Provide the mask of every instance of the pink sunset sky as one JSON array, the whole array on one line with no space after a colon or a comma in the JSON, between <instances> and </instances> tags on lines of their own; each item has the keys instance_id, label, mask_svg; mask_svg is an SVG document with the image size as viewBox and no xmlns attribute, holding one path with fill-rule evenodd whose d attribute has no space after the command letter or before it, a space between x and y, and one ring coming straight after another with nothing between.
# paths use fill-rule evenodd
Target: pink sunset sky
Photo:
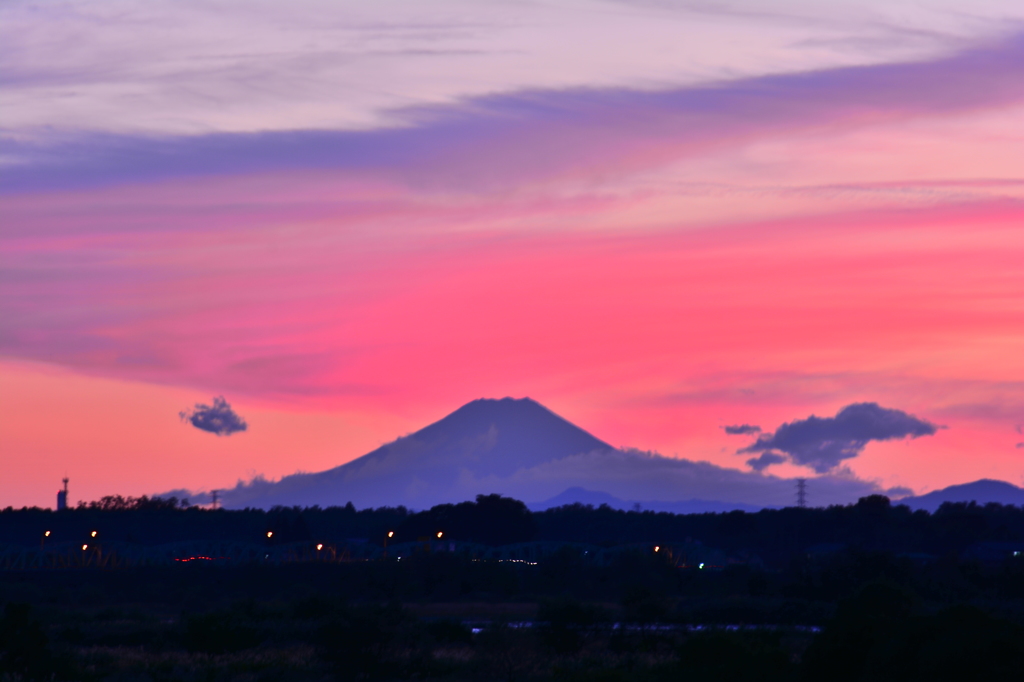
<instances>
[{"instance_id":1,"label":"pink sunset sky","mask_svg":"<svg viewBox=\"0 0 1024 682\"><path fill-rule=\"evenodd\" d=\"M933 436L869 443L840 474L917 493L987 477L1024 485L1024 4L1017 2L512 2L69 2L7 2L0 10L0 506L51 505L61 477L72 478L72 500L230 487L238 480L334 468L481 397L529 396L605 441L746 471L748 437L726 435L723 425L752 424L770 432L785 422L834 414L851 403L874 402L942 426ZM181 422L178 412L222 394L249 423L248 431L220 438ZM809 468L782 462L766 474L815 476Z\"/></svg>"}]
</instances>

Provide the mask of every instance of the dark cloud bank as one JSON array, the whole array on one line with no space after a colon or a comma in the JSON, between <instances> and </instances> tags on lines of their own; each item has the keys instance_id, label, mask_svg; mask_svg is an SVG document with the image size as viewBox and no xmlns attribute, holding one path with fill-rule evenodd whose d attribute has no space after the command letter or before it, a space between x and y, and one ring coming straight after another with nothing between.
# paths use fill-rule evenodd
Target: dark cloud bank
<instances>
[{"instance_id":1,"label":"dark cloud bank","mask_svg":"<svg viewBox=\"0 0 1024 682\"><path fill-rule=\"evenodd\" d=\"M239 415L235 413L223 396L214 398L212 405L197 403L191 411L183 411L178 414L181 419L189 422L198 429L213 433L219 436L223 435L228 436L234 433L248 430L248 425Z\"/></svg>"},{"instance_id":2,"label":"dark cloud bank","mask_svg":"<svg viewBox=\"0 0 1024 682\"><path fill-rule=\"evenodd\" d=\"M810 467L820 474L835 470L843 460L858 456L869 441L882 441L908 437L913 438L933 434L940 427L899 410L884 408L875 403L856 403L843 408L833 417L821 417L813 416L781 425L773 434L763 434L750 446L740 449L738 453L762 453L746 462L757 471L761 471L768 466L788 460L795 464Z\"/></svg>"}]
</instances>

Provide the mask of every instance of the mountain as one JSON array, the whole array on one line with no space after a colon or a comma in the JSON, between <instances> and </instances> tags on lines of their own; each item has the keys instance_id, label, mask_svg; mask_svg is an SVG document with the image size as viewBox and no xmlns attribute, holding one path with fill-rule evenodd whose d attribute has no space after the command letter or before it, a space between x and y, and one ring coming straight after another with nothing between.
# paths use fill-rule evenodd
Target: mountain
<instances>
[{"instance_id":1,"label":"mountain","mask_svg":"<svg viewBox=\"0 0 1024 682\"><path fill-rule=\"evenodd\" d=\"M598 507L605 504L615 509L628 509L633 508L631 504L606 492L589 490L576 486L567 489L555 496L541 502L527 504L531 511L541 511L551 508L578 503Z\"/></svg>"},{"instance_id":2,"label":"mountain","mask_svg":"<svg viewBox=\"0 0 1024 682\"><path fill-rule=\"evenodd\" d=\"M490 483L506 479L517 472L575 455L614 450L612 446L598 439L529 398L519 399L477 399L427 427L336 468L318 473L287 476L275 484L260 481L225 492L224 502L231 507L286 505L342 505L350 501L358 507L402 504L422 508L441 503L471 499Z\"/></svg>"},{"instance_id":3,"label":"mountain","mask_svg":"<svg viewBox=\"0 0 1024 682\"><path fill-rule=\"evenodd\" d=\"M736 510L751 512L759 511L763 506L695 499L674 502L658 501L626 501L613 496L606 492L592 491L579 487L571 487L558 495L542 502L529 504L530 511L541 511L552 508L577 503L597 507L603 504L617 510L633 510L638 509L643 511L666 512L678 514L720 513Z\"/></svg>"},{"instance_id":4,"label":"mountain","mask_svg":"<svg viewBox=\"0 0 1024 682\"><path fill-rule=\"evenodd\" d=\"M920 496L903 498L896 502L916 509L922 509L933 512L944 502L975 502L982 504L993 502L1018 506L1024 505L1024 489L1003 481L988 479L983 479L970 483L955 485Z\"/></svg>"},{"instance_id":5,"label":"mountain","mask_svg":"<svg viewBox=\"0 0 1024 682\"><path fill-rule=\"evenodd\" d=\"M600 491L630 508L636 499L643 507L685 512L786 506L794 502L794 481L770 475L633 450L616 449L529 398L476 399L433 424L341 466L323 472L294 474L274 483L260 478L220 493L221 503L228 508L354 504L358 508L404 505L416 510L474 499L476 495L496 493L522 500L545 500L571 488ZM865 495L896 493L850 476L820 476L808 482L808 495L813 506L850 503ZM174 495L203 503L209 496L176 490Z\"/></svg>"}]
</instances>

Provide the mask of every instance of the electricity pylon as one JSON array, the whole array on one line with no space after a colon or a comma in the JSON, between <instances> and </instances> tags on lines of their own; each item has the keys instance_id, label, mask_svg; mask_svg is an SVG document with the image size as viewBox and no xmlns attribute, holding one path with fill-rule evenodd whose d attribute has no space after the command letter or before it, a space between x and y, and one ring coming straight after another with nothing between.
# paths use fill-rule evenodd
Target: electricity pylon
<instances>
[{"instance_id":1,"label":"electricity pylon","mask_svg":"<svg viewBox=\"0 0 1024 682\"><path fill-rule=\"evenodd\" d=\"M796 481L797 491L796 495L797 499L797 506L800 508L806 508L806 478L798 478Z\"/></svg>"}]
</instances>

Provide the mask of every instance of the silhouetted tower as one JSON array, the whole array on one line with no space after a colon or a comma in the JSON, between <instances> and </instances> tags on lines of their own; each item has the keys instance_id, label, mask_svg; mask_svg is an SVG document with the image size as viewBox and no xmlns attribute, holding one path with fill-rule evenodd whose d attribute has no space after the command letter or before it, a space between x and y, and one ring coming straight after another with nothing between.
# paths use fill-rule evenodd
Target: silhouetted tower
<instances>
[{"instance_id":1,"label":"silhouetted tower","mask_svg":"<svg viewBox=\"0 0 1024 682\"><path fill-rule=\"evenodd\" d=\"M68 488L69 478L65 476L62 480L64 485L63 490L59 490L57 494L57 510L59 511L67 509Z\"/></svg>"},{"instance_id":2,"label":"silhouetted tower","mask_svg":"<svg viewBox=\"0 0 1024 682\"><path fill-rule=\"evenodd\" d=\"M796 482L797 491L796 495L797 499L797 506L800 508L806 508L806 479L800 477Z\"/></svg>"},{"instance_id":3,"label":"silhouetted tower","mask_svg":"<svg viewBox=\"0 0 1024 682\"><path fill-rule=\"evenodd\" d=\"M212 490L211 493L212 502L211 507L213 509L218 509L218 502L219 490Z\"/></svg>"}]
</instances>

